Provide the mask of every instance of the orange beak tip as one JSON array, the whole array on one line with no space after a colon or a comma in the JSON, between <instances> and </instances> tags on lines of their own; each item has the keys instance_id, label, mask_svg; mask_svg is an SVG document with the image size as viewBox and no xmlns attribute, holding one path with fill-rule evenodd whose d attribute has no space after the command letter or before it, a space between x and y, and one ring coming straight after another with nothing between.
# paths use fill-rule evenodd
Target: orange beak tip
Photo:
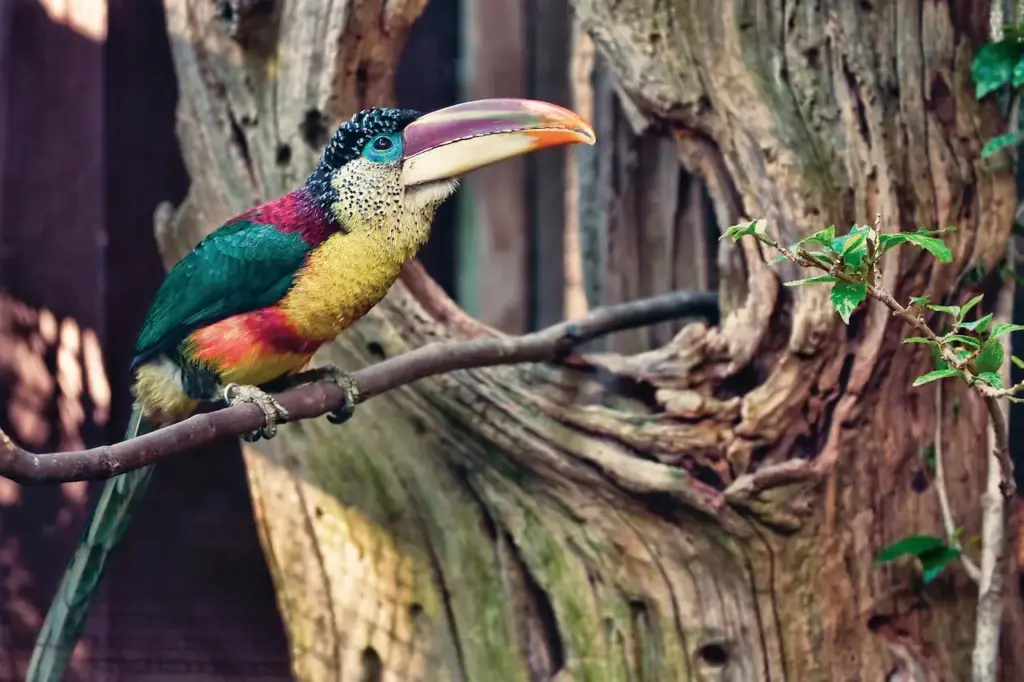
<instances>
[{"instance_id":1,"label":"orange beak tip","mask_svg":"<svg viewBox=\"0 0 1024 682\"><path fill-rule=\"evenodd\" d=\"M452 178L497 162L544 148L574 144L595 145L596 136L591 125L576 113L554 104L535 100L515 99L486 99L458 104L425 115L409 124L403 133L403 182L408 186Z\"/></svg>"}]
</instances>

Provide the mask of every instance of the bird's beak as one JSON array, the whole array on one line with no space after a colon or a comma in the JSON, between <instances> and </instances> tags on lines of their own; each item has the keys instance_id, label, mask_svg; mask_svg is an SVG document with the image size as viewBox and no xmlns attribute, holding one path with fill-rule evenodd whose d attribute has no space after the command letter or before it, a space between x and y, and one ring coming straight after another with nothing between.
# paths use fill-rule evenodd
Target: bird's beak
<instances>
[{"instance_id":1,"label":"bird's beak","mask_svg":"<svg viewBox=\"0 0 1024 682\"><path fill-rule=\"evenodd\" d=\"M402 181L406 187L453 178L496 162L544 148L578 143L595 144L594 129L578 115L566 109L546 102L521 99L486 99L454 105L425 115L409 124L403 131L403 158Z\"/></svg>"}]
</instances>

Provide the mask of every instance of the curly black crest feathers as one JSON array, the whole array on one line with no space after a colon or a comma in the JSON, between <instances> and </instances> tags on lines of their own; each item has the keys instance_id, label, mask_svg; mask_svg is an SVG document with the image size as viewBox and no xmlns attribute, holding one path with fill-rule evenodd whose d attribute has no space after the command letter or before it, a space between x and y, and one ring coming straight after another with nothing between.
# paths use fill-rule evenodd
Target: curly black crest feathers
<instances>
[{"instance_id":1,"label":"curly black crest feathers","mask_svg":"<svg viewBox=\"0 0 1024 682\"><path fill-rule=\"evenodd\" d=\"M377 134L401 132L407 125L421 116L421 112L408 109L382 108L369 108L356 113L337 130L325 148L319 164L332 169L339 168L360 155L364 146Z\"/></svg>"}]
</instances>

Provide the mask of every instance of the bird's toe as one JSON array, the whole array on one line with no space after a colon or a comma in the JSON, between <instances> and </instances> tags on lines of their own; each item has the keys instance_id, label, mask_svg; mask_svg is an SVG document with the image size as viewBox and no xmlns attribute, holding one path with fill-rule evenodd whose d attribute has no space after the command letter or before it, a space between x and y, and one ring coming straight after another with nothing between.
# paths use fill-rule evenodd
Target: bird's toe
<instances>
[{"instance_id":1,"label":"bird's toe","mask_svg":"<svg viewBox=\"0 0 1024 682\"><path fill-rule=\"evenodd\" d=\"M277 434L277 424L288 420L290 415L287 410L272 396L255 386L247 385L229 384L223 389L224 397L233 405L248 403L254 404L259 407L264 414L266 424L262 428L250 433L241 435L246 442L253 442L263 439L271 439Z\"/></svg>"},{"instance_id":2,"label":"bird's toe","mask_svg":"<svg viewBox=\"0 0 1024 682\"><path fill-rule=\"evenodd\" d=\"M324 369L330 377L345 391L345 399L341 406L327 414L327 420L333 424L341 424L349 420L353 414L359 398L358 390L352 377L335 366L329 366Z\"/></svg>"}]
</instances>

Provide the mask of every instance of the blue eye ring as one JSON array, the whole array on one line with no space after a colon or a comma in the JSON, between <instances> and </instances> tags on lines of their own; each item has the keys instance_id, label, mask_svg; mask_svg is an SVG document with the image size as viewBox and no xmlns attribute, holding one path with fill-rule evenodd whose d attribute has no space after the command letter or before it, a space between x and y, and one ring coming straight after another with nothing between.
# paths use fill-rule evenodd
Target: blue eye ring
<instances>
[{"instance_id":1,"label":"blue eye ring","mask_svg":"<svg viewBox=\"0 0 1024 682\"><path fill-rule=\"evenodd\" d=\"M385 164L392 163L399 159L402 154L402 141L400 133L381 133L370 139L364 146L362 154L365 158L372 162Z\"/></svg>"}]
</instances>

